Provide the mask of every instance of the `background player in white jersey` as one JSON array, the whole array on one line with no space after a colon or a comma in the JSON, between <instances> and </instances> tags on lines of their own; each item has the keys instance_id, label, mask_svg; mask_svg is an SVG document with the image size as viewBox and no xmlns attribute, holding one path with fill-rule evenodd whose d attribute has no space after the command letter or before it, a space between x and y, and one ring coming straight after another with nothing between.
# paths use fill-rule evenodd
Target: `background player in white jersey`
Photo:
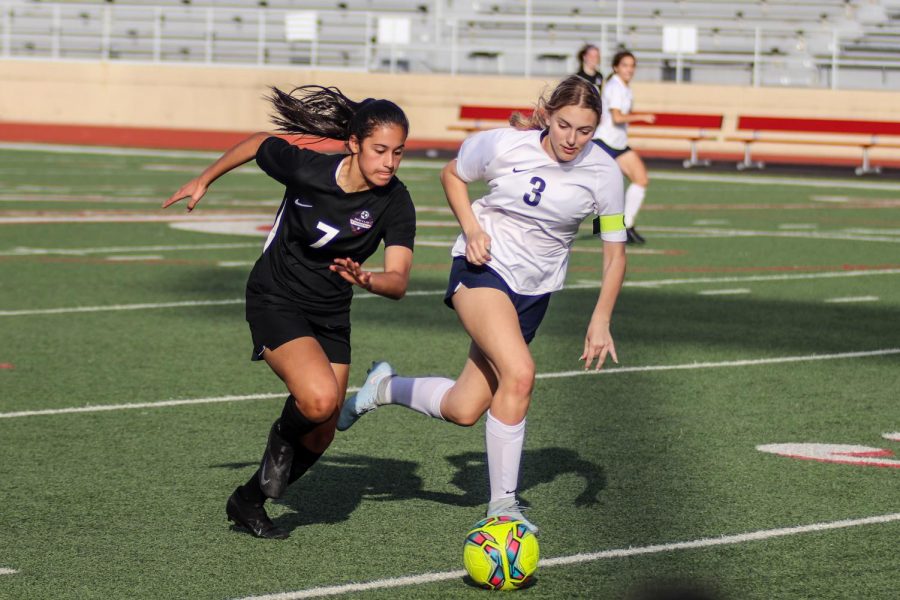
<instances>
[{"instance_id":1,"label":"background player in white jersey","mask_svg":"<svg viewBox=\"0 0 900 600\"><path fill-rule=\"evenodd\" d=\"M315 463L333 440L339 408L345 397L350 367L350 307L354 285L388 298L399 299L405 294L412 262L415 213L409 193L395 175L401 161L409 125L403 110L391 101L370 99L355 103L335 88L304 86L287 95L276 88L271 99L277 114L273 120L282 132L344 140L350 155L328 155L300 148L267 133L257 133L232 148L197 178L184 185L163 204L163 208L189 196L188 211L194 208L214 180L254 157L262 170L285 186L285 193L268 240L248 278L246 312L253 342L252 360L264 360L290 391L280 416L273 424L259 469L230 495L225 508L228 519L258 538L286 538L289 533L270 521L263 506L267 498L278 498ZM364 271L361 265L383 242L386 247L383 273Z\"/></svg>"},{"instance_id":2,"label":"background player in white jersey","mask_svg":"<svg viewBox=\"0 0 900 600\"><path fill-rule=\"evenodd\" d=\"M632 114L633 95L630 86L636 67L636 61L633 54L624 50L615 55L612 62L613 73L602 87L603 109L600 124L595 135L595 142L616 160L621 169L631 182L625 195L625 221L629 243L645 243L644 238L635 230L635 221L644 199L649 180L646 167L638 154L628 146L627 129L628 123L642 122L649 123L655 122L655 114Z\"/></svg>"},{"instance_id":3,"label":"background player in white jersey","mask_svg":"<svg viewBox=\"0 0 900 600\"><path fill-rule=\"evenodd\" d=\"M463 230L452 250L453 260L445 303L454 309L472 341L466 363L457 380L435 377L408 378L396 376L388 363L376 363L359 392L343 406L337 429L348 429L360 416L382 404L400 404L430 416L466 426L474 425L486 411L486 441L490 486L489 516L506 515L524 520L516 496L526 421L536 370L528 347L545 313L551 293L563 287L570 250L582 221L591 214L597 214L596 229L603 241L603 286L589 321L583 345L584 368L601 367L608 354L618 363L609 323L625 272L622 172L612 159L590 140L600 118L600 98L595 86L576 75L562 81L545 103L542 98L530 121L517 114L512 121L515 127L477 133L464 142L457 157L442 170L442 181L449 203ZM491 186L489 194L471 204L466 184L482 178Z\"/></svg>"}]
</instances>

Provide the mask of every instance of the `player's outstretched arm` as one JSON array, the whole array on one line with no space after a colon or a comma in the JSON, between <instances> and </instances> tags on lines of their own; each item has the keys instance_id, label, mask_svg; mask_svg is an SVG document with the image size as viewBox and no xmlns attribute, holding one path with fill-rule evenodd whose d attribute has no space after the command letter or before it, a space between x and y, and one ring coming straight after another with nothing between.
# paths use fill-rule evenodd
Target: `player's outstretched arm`
<instances>
[{"instance_id":1,"label":"player's outstretched arm","mask_svg":"<svg viewBox=\"0 0 900 600\"><path fill-rule=\"evenodd\" d=\"M589 369L593 361L597 359L596 370L602 368L608 354L617 365L618 360L613 339L610 332L610 325L613 309L623 283L626 267L625 244L617 242L604 242L603 247L604 264L602 285L599 297L592 314L585 338L583 355L579 359L585 361L584 370Z\"/></svg>"},{"instance_id":2,"label":"player's outstretched arm","mask_svg":"<svg viewBox=\"0 0 900 600\"><path fill-rule=\"evenodd\" d=\"M162 204L162 208L166 208L185 198L190 198L186 207L188 211L192 211L205 194L209 186L217 179L231 170L253 159L263 141L272 135L263 131L252 135L225 152L220 158L207 168L196 178L183 185Z\"/></svg>"}]
</instances>

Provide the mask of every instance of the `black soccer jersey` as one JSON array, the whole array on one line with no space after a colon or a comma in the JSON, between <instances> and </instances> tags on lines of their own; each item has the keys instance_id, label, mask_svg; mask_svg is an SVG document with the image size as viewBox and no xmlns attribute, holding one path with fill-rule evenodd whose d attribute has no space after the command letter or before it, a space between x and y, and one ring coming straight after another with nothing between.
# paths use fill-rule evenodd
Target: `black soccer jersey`
<instances>
[{"instance_id":1,"label":"black soccer jersey","mask_svg":"<svg viewBox=\"0 0 900 600\"><path fill-rule=\"evenodd\" d=\"M376 251L383 239L386 246L399 245L412 249L415 235L415 210L406 187L394 176L387 185L359 192L345 193L336 181L338 167L346 155L326 155L300 148L274 136L266 139L259 148L255 159L262 170L286 186L285 194L262 255L255 264L248 281L248 295L261 296L265 303L280 305L288 304L315 315L348 313L353 292L351 284L329 269L335 258L350 258L362 264Z\"/></svg>"},{"instance_id":2,"label":"black soccer jersey","mask_svg":"<svg viewBox=\"0 0 900 600\"><path fill-rule=\"evenodd\" d=\"M578 76L592 84L596 86L598 91L600 91L602 87L603 83L603 78L602 74L598 70L594 75L590 75L581 68L576 74Z\"/></svg>"}]
</instances>

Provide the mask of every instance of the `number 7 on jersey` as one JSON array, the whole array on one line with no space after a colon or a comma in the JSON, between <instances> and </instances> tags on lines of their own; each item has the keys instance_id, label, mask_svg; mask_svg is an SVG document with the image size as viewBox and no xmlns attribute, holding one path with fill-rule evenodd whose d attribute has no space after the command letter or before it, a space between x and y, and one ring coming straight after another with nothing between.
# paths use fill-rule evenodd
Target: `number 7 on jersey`
<instances>
[{"instance_id":1,"label":"number 7 on jersey","mask_svg":"<svg viewBox=\"0 0 900 600\"><path fill-rule=\"evenodd\" d=\"M316 228L324 233L324 234L321 238L309 246L313 248L321 248L329 242L335 237L336 237L340 230L329 225L321 221L318 221Z\"/></svg>"}]
</instances>

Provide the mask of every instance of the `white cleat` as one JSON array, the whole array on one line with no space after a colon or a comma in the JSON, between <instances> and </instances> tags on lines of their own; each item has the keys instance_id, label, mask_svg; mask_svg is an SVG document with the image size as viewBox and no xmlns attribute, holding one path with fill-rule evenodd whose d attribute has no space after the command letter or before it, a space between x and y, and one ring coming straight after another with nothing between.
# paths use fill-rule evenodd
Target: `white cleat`
<instances>
[{"instance_id":1,"label":"white cleat","mask_svg":"<svg viewBox=\"0 0 900 600\"><path fill-rule=\"evenodd\" d=\"M384 386L379 384L386 382L396 374L392 367L386 362L382 361L373 363L372 367L368 372L366 380L357 393L345 402L342 408L337 425L338 431L344 431L348 429L363 415L376 409L380 404L384 403Z\"/></svg>"},{"instance_id":2,"label":"white cleat","mask_svg":"<svg viewBox=\"0 0 900 600\"><path fill-rule=\"evenodd\" d=\"M508 497L489 503L486 513L486 517L504 516L509 517L522 522L536 537L539 532L539 528L523 516L523 511L528 510L528 507L524 507L519 504L515 497Z\"/></svg>"}]
</instances>

